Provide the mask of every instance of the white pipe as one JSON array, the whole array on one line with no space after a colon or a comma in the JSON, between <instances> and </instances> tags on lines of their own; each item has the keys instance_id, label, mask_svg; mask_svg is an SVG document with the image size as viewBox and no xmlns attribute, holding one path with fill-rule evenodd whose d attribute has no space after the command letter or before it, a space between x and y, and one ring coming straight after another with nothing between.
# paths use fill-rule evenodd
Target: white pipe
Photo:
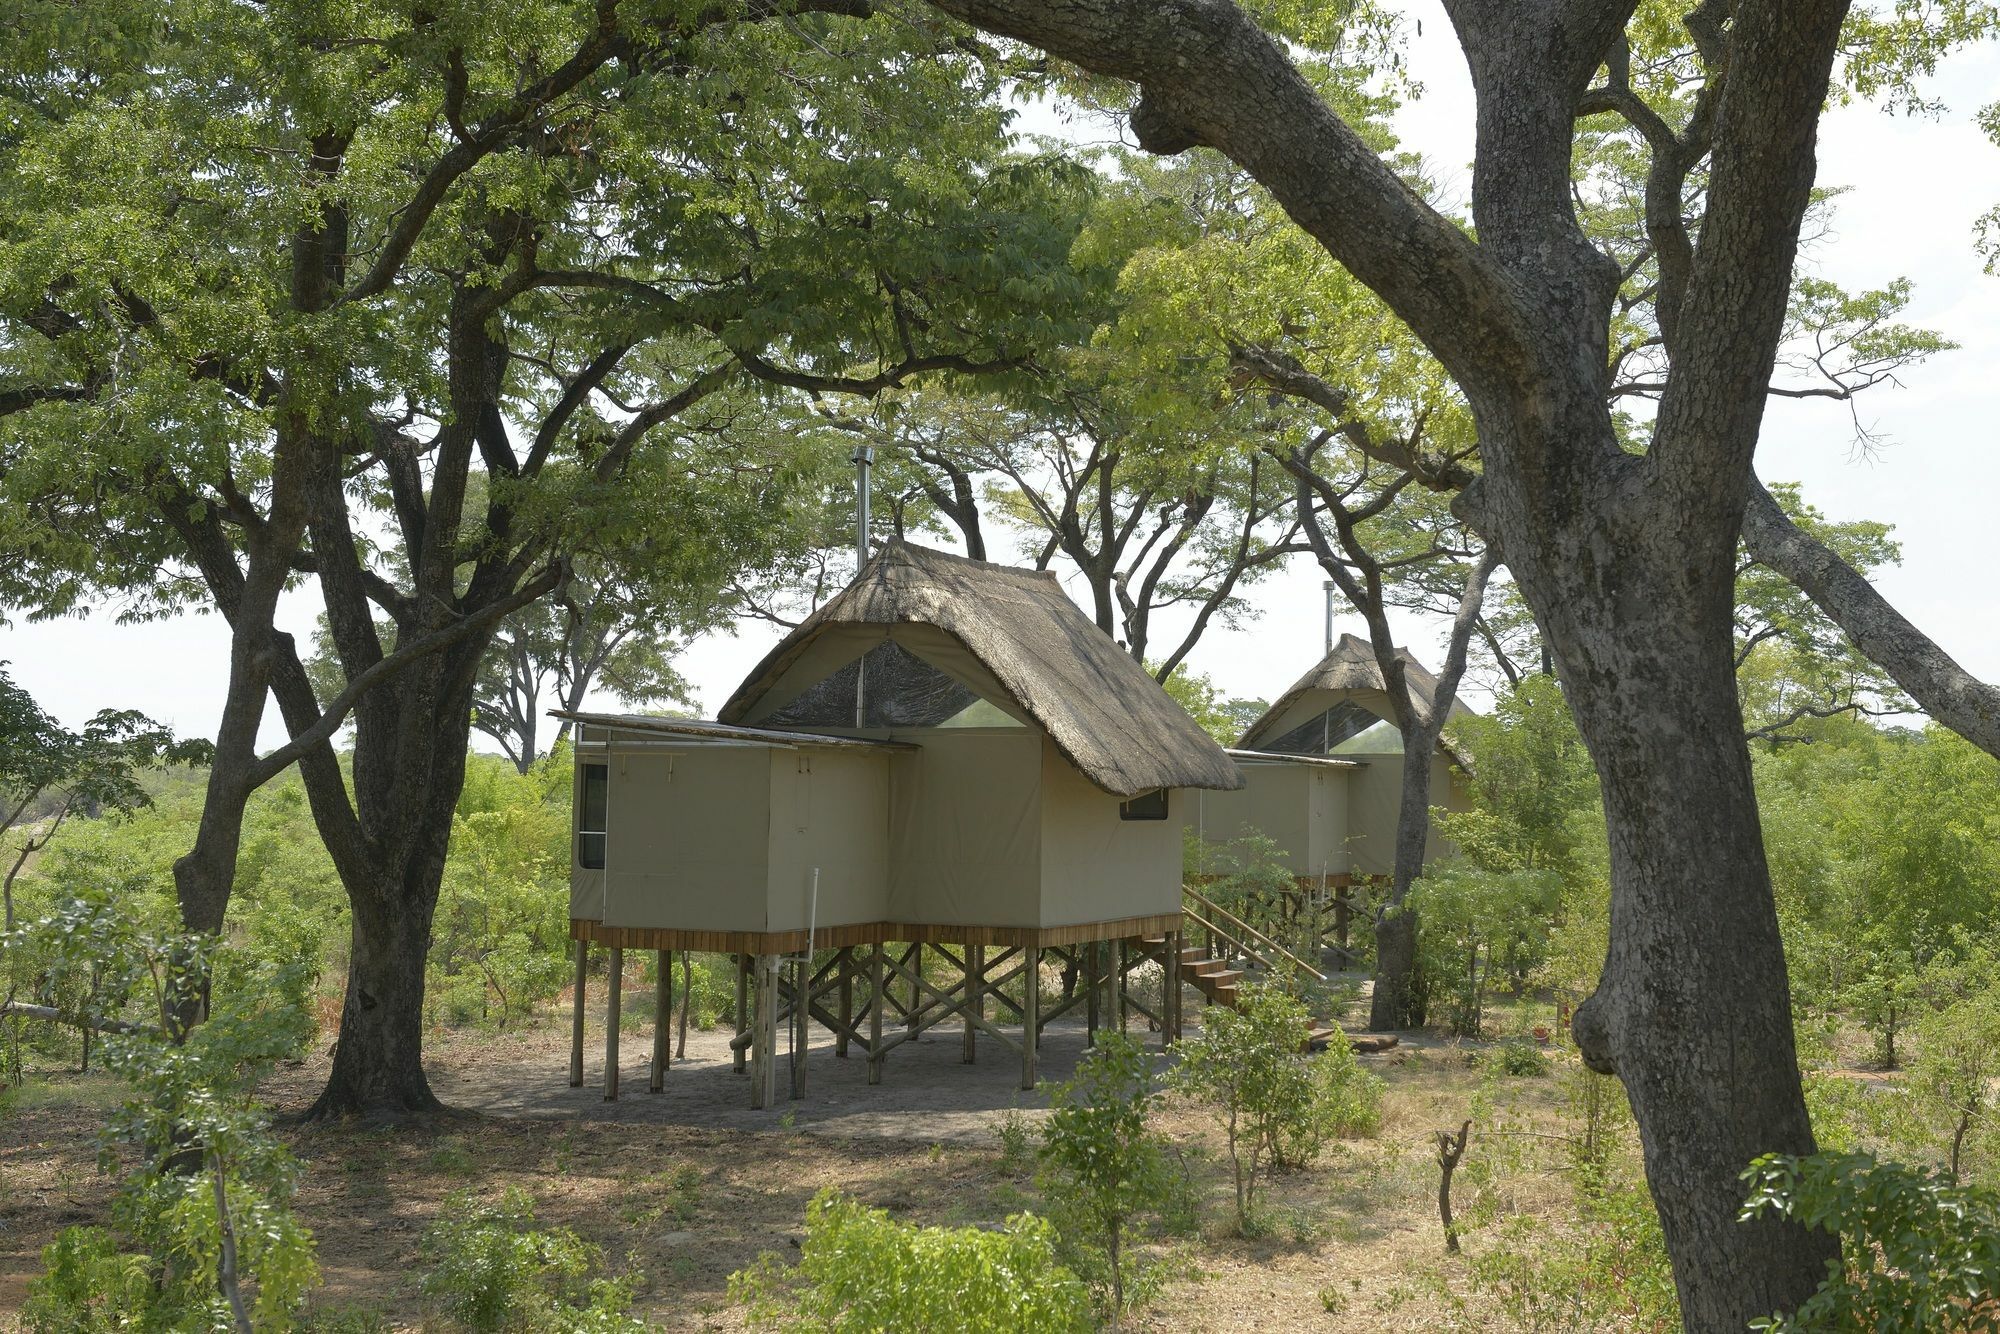
<instances>
[{"instance_id":1,"label":"white pipe","mask_svg":"<svg viewBox=\"0 0 2000 1334\"><path fill-rule=\"evenodd\" d=\"M873 446L863 444L856 447L850 459L856 466L856 536L857 578L869 558L870 499L870 469L874 460ZM856 662L855 728L860 729L865 726L865 656Z\"/></svg>"}]
</instances>

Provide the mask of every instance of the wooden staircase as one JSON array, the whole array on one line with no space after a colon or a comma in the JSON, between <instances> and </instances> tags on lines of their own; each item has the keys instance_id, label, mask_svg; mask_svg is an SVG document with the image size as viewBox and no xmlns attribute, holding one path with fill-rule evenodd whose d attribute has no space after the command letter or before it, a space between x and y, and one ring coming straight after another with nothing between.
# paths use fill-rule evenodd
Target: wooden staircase
<instances>
[{"instance_id":1,"label":"wooden staircase","mask_svg":"<svg viewBox=\"0 0 2000 1334\"><path fill-rule=\"evenodd\" d=\"M1207 952L1199 947L1185 947L1180 950L1180 973L1183 980L1194 987L1211 1003L1235 1008L1241 980L1245 975L1243 970L1234 968L1224 961L1207 957Z\"/></svg>"}]
</instances>

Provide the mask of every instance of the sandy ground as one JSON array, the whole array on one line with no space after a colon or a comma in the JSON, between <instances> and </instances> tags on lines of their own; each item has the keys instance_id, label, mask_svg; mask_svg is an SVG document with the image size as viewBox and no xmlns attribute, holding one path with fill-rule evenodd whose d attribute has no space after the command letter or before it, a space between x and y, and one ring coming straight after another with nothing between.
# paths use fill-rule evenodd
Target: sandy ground
<instances>
[{"instance_id":1,"label":"sandy ground","mask_svg":"<svg viewBox=\"0 0 2000 1334\"><path fill-rule=\"evenodd\" d=\"M1033 1120L1045 1112L1047 1082L1067 1077L1084 1046L1082 1025L1053 1025L1041 1046L1042 1091L1021 1092L1019 1058L982 1036L977 1064L961 1064L958 1031L937 1032L892 1051L881 1086L867 1085L865 1060L834 1058L830 1035L815 1033L805 1096L751 1112L747 1077L732 1072L725 1032L693 1033L662 1094L647 1093L648 1027L625 1030L619 1101L602 1098L602 1016L593 1016L584 1088L567 1087L568 1024L554 1011L522 1032L440 1032L431 1043L432 1085L463 1117L425 1128L315 1127L280 1121L304 1168L297 1210L317 1236L324 1283L316 1309L376 1312L395 1328L422 1328L419 1239L455 1191L489 1196L513 1185L530 1192L542 1226L570 1226L601 1248L610 1269L644 1273L637 1310L670 1329L740 1329L743 1316L727 1299L727 1277L765 1251L795 1256L807 1200L827 1185L921 1223L994 1222L1033 1203L1030 1174L1004 1165L998 1131L1012 1113ZM1430 1133L1469 1114L1480 1080L1455 1044L1425 1043L1363 1062L1390 1082L1382 1136L1339 1146L1319 1168L1270 1181L1271 1235L1252 1241L1234 1235L1220 1135L1204 1110L1169 1104L1159 1122L1192 1163L1207 1197L1204 1234L1162 1252L1171 1280L1154 1305L1128 1319L1126 1328L1198 1331L1502 1329L1459 1260L1442 1256ZM64 1225L104 1220L113 1183L95 1171L96 1131L119 1090L97 1076L65 1076L16 1093L0 1133L0 1314L17 1308L42 1247ZM1568 1187L1525 1139L1499 1140L1460 1187L1465 1207L1559 1215ZM325 1050L275 1076L268 1091L282 1119L302 1113L326 1073ZM1523 1125L1554 1116L1560 1098L1551 1079L1508 1081L1512 1116ZM627 994L627 1017L650 1012L649 996Z\"/></svg>"}]
</instances>

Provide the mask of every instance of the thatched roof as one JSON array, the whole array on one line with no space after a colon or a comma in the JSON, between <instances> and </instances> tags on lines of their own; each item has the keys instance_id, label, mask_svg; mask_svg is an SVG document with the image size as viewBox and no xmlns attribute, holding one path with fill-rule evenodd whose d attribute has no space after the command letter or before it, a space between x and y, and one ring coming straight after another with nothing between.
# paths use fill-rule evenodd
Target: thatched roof
<instances>
[{"instance_id":1,"label":"thatched roof","mask_svg":"<svg viewBox=\"0 0 2000 1334\"><path fill-rule=\"evenodd\" d=\"M1385 681L1370 641L1345 633L1328 653L1246 729L1238 745L1248 750L1268 747L1284 729L1280 725L1297 712L1294 707L1310 694L1319 693L1352 697L1355 703L1385 720L1394 723L1393 711L1388 705ZM1403 665L1404 677L1410 690L1427 708L1432 703L1437 685L1436 677L1406 649L1398 648L1395 654ZM1469 711L1454 697L1449 706L1452 717ZM1440 745L1455 760L1461 760L1448 744Z\"/></svg>"},{"instance_id":2,"label":"thatched roof","mask_svg":"<svg viewBox=\"0 0 2000 1334\"><path fill-rule=\"evenodd\" d=\"M1084 616L1051 574L976 561L897 540L889 543L864 566L855 581L801 624L754 669L719 713L722 722L737 723L751 719L759 702L820 637L836 627L919 625L934 627L962 646L1012 698L993 702L1024 715L1047 733L1063 756L1097 787L1124 798L1161 787L1240 788L1245 780L1226 754L1135 661Z\"/></svg>"}]
</instances>

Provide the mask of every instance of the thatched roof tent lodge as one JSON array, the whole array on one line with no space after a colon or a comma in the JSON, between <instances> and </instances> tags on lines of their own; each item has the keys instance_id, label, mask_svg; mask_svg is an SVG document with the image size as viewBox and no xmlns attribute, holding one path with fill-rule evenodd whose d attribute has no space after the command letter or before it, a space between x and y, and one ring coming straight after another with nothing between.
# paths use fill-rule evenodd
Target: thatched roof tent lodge
<instances>
[{"instance_id":1,"label":"thatched roof tent lodge","mask_svg":"<svg viewBox=\"0 0 2000 1334\"><path fill-rule=\"evenodd\" d=\"M719 713L722 722L820 728L838 720L851 722L856 673L847 665L863 659L865 726L895 730L948 725L975 697L1044 733L1069 764L1103 792L1126 797L1161 788L1236 788L1243 782L1226 754L1143 669L1080 612L1051 572L1025 570L957 556L898 540L886 544L851 585L808 618L754 669Z\"/></svg>"},{"instance_id":2,"label":"thatched roof tent lodge","mask_svg":"<svg viewBox=\"0 0 2000 1334\"><path fill-rule=\"evenodd\" d=\"M1232 756L1246 776L1247 788L1229 794L1203 794L1184 808L1182 822L1218 844L1252 830L1273 842L1301 880L1338 881L1391 874L1403 767L1402 744L1379 664L1367 639L1345 635L1246 730ZM1432 759L1432 803L1450 809L1467 809L1463 760L1443 739ZM1405 649L1396 650L1411 691L1428 707L1436 694L1437 678ZM1428 855L1444 855L1449 848L1433 834ZM1455 698L1448 704L1452 718L1470 711Z\"/></svg>"}]
</instances>

